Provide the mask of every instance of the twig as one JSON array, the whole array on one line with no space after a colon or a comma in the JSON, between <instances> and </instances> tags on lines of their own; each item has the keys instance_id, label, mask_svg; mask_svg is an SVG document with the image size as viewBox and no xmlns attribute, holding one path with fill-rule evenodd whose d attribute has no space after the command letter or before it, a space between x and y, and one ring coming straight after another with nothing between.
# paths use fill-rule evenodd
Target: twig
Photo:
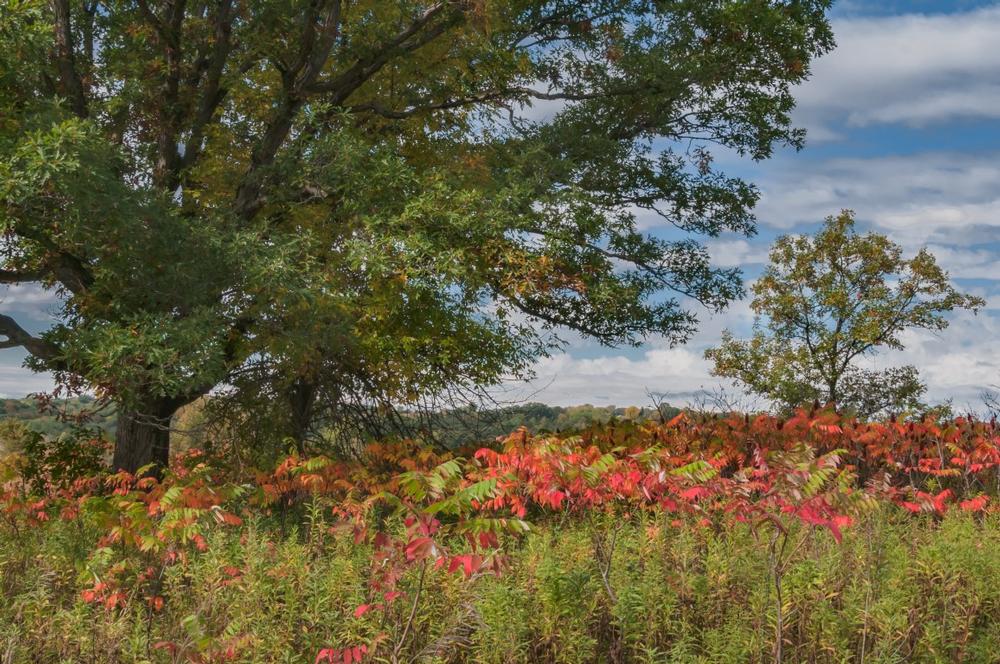
<instances>
[{"instance_id":1,"label":"twig","mask_svg":"<svg viewBox=\"0 0 1000 664\"><path fill-rule=\"evenodd\" d=\"M394 648L392 656L392 660L394 664L398 662L398 658L408 635L414 620L422 591L427 565L425 560L421 567L420 573L410 612L399 640Z\"/></svg>"}]
</instances>

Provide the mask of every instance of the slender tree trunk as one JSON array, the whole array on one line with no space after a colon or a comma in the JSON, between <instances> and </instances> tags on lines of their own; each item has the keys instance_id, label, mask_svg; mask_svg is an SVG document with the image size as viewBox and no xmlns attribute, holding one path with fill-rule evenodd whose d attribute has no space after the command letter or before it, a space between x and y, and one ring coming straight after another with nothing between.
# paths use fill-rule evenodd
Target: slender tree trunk
<instances>
[{"instance_id":1,"label":"slender tree trunk","mask_svg":"<svg viewBox=\"0 0 1000 664\"><path fill-rule=\"evenodd\" d=\"M305 443L311 426L316 395L316 387L312 382L304 378L298 378L293 384L287 394L290 413L290 434L294 441L298 452L302 454L305 450Z\"/></svg>"},{"instance_id":2,"label":"slender tree trunk","mask_svg":"<svg viewBox=\"0 0 1000 664\"><path fill-rule=\"evenodd\" d=\"M839 407L839 391L838 389L839 375L830 380L828 384L828 396L827 403L831 404L835 407Z\"/></svg>"},{"instance_id":3,"label":"slender tree trunk","mask_svg":"<svg viewBox=\"0 0 1000 664\"><path fill-rule=\"evenodd\" d=\"M134 474L142 467L153 464L150 473L157 474L169 463L170 422L177 408L173 403L163 402L154 402L146 406L133 409L123 409L119 411L113 460L114 469L127 471Z\"/></svg>"}]
</instances>

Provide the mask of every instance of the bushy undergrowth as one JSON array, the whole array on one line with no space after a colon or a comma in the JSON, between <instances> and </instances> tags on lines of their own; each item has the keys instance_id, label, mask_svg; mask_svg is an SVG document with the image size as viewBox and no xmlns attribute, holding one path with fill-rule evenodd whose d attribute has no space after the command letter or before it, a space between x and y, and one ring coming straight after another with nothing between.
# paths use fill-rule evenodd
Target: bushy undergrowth
<instances>
[{"instance_id":1,"label":"bushy undergrowth","mask_svg":"<svg viewBox=\"0 0 1000 664\"><path fill-rule=\"evenodd\" d=\"M610 428L568 439L534 439L519 431L499 447L452 458L409 444L370 447L363 459L347 462L291 457L271 471L243 472L194 452L178 459L162 481L118 475L51 479L42 489L21 477L25 465L11 456L0 502L0 662L773 662L993 662L1000 649L1000 516L992 512L1000 440L992 423L858 424L804 413L790 421L735 419Z\"/></svg>"}]
</instances>

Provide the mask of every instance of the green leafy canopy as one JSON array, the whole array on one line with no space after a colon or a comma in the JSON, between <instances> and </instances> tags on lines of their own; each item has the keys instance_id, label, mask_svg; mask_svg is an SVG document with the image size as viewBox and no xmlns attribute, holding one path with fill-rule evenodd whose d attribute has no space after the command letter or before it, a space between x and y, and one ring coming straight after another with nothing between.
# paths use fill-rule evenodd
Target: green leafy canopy
<instances>
[{"instance_id":1,"label":"green leafy canopy","mask_svg":"<svg viewBox=\"0 0 1000 664\"><path fill-rule=\"evenodd\" d=\"M883 348L903 350L902 333L909 329L942 330L948 326L947 313L959 308L975 310L985 305L984 299L957 291L929 251L922 249L911 258L903 258L902 248L876 232L857 233L853 211L829 217L818 234L779 237L770 251L770 263L752 288L756 331L750 339L740 340L727 330L720 345L705 352L717 375L732 378L754 393L764 395L790 409L815 399L848 407L862 415L919 407L919 398L925 389L912 366L875 371L858 367L858 360Z\"/></svg>"},{"instance_id":2,"label":"green leafy canopy","mask_svg":"<svg viewBox=\"0 0 1000 664\"><path fill-rule=\"evenodd\" d=\"M253 399L304 384L336 404L349 398L399 403L458 384L485 385L528 372L532 359L552 348L556 328L570 328L607 344L633 344L654 333L682 343L695 328L694 301L716 311L743 293L738 271L711 268L705 249L685 234L753 233L754 186L716 171L708 148L717 144L755 159L768 158L776 145L802 146L804 133L790 125L791 89L808 75L810 60L833 47L825 0L377 1L353 0L82 0L2 0L0 15L0 207L4 283L39 282L61 294L61 320L37 336L6 315L0 318L3 345L26 347L34 368L55 370L70 384L96 386L130 408L161 418L222 383ZM656 239L639 229L638 214L656 214L679 229L680 240ZM550 105L554 111L540 120L529 116Z\"/></svg>"}]
</instances>

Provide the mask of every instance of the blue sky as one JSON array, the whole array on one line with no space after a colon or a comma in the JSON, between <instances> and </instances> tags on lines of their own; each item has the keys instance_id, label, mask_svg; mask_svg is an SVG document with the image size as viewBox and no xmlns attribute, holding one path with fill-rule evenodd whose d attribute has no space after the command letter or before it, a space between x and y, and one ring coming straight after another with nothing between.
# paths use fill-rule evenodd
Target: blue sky
<instances>
[{"instance_id":1,"label":"blue sky","mask_svg":"<svg viewBox=\"0 0 1000 664\"><path fill-rule=\"evenodd\" d=\"M908 0L841 0L832 13L839 48L814 64L812 79L798 90L797 123L809 130L808 146L801 152L783 151L767 162L755 163L720 154L715 164L760 186L763 196L757 211L760 223L758 236L748 239L733 235L708 242L717 265L742 267L750 280L760 271L769 244L780 234L813 231L824 217L847 207L855 210L862 226L886 233L911 252L927 245L963 288L988 298L988 308L977 316L957 314L945 332L906 334L907 350L868 359L872 368L910 362L920 369L935 401L952 397L957 406L978 408L981 392L1000 382L1000 131L1000 4L995 2ZM540 400L555 404L645 404L647 390L666 394L679 404L719 385L701 356L725 328L745 333L752 320L746 300L715 317L702 312L702 328L687 346L672 348L654 338L639 349L615 350L576 339L566 353L538 363L538 378L527 387L512 385L503 398ZM56 307L53 298L33 286L10 288L3 296L3 310L37 332ZM20 368L24 353L8 349L0 354L0 394L15 396L51 388L50 378Z\"/></svg>"},{"instance_id":2,"label":"blue sky","mask_svg":"<svg viewBox=\"0 0 1000 664\"><path fill-rule=\"evenodd\" d=\"M813 231L826 216L847 207L856 211L861 227L886 233L910 252L928 246L962 288L987 298L988 308L977 315L953 314L950 327L942 333L907 333L907 350L866 359L872 369L910 362L921 370L932 400L954 399L956 407L981 408L981 392L1000 382L1000 141L1000 6L997 2L903 0L899 1L843 0L832 13L839 48L814 64L811 80L797 90L796 122L809 130L808 146L801 152L783 151L767 162L753 163L722 155L715 164L758 185L763 195L758 207L759 233L755 238L724 237L708 242L716 264L742 267L749 281L759 273L769 245L779 234ZM725 315L703 315L701 329L688 345L674 349L654 339L639 349L619 351L576 340L567 353L539 363L537 379L524 394L549 403L647 404L646 390L667 394L674 402L686 402L723 384L711 375L702 354L726 328L745 333L753 321L746 302L738 302Z\"/></svg>"}]
</instances>

